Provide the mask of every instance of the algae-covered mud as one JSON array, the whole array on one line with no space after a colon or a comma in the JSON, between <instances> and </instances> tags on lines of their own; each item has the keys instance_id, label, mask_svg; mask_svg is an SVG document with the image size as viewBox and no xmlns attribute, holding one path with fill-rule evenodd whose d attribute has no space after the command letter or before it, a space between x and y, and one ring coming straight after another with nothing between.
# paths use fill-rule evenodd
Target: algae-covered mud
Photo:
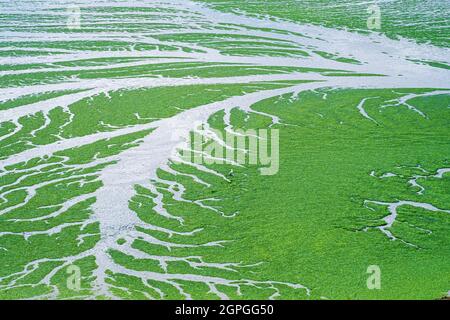
<instances>
[{"instance_id":1,"label":"algae-covered mud","mask_svg":"<svg viewBox=\"0 0 450 320\"><path fill-rule=\"evenodd\" d=\"M0 0L0 299L441 299L450 294L450 65L448 1L348 1L132 0L19 1Z\"/></svg>"}]
</instances>

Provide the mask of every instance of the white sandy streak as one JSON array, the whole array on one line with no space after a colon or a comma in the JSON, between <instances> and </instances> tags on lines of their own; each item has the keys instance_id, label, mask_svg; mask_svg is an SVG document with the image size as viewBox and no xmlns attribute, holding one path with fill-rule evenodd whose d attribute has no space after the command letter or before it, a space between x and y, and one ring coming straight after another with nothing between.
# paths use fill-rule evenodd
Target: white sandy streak
<instances>
[{"instance_id":1,"label":"white sandy streak","mask_svg":"<svg viewBox=\"0 0 450 320\"><path fill-rule=\"evenodd\" d=\"M66 107L80 100L103 93L107 94L114 91L144 89L160 87L164 87L194 85L203 85L253 83L259 82L293 80L323 80L327 78L322 75L294 73L292 74L264 75L220 78L128 78L112 79L90 80L82 80L57 84L45 85L39 85L16 88L0 89L0 100L6 101L29 95L47 92L53 92L65 90L89 90L79 93L75 93L30 104L4 110L0 110L0 122L15 120L25 116L32 115L38 112L42 112L46 113L57 106Z\"/></svg>"}]
</instances>

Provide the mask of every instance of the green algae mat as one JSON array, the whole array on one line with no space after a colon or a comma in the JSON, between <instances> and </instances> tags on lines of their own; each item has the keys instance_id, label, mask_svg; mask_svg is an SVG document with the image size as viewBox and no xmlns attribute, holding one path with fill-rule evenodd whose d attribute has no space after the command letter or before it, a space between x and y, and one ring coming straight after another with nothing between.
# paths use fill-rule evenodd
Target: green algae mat
<instances>
[{"instance_id":1,"label":"green algae mat","mask_svg":"<svg viewBox=\"0 0 450 320\"><path fill-rule=\"evenodd\" d=\"M445 1L302 1L180 0L142 1L120 0L92 1L0 1L0 299L415 299L444 299L450 292L450 94L449 3Z\"/></svg>"}]
</instances>

